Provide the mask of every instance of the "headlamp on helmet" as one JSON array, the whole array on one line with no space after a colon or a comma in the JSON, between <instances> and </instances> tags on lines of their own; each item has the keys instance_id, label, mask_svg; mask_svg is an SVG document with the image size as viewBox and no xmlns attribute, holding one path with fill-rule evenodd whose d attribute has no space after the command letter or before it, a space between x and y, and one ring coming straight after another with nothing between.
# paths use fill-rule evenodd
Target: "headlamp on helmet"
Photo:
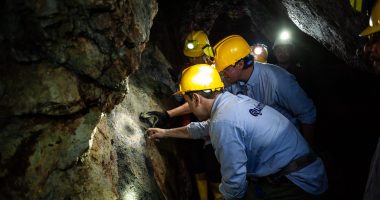
<instances>
[{"instance_id":1,"label":"headlamp on helmet","mask_svg":"<svg viewBox=\"0 0 380 200\"><path fill-rule=\"evenodd\" d=\"M275 41L273 47L274 50L276 46L285 45L289 45L294 46L291 36L290 32L286 30L285 30L281 32L278 37Z\"/></svg>"},{"instance_id":2,"label":"headlamp on helmet","mask_svg":"<svg viewBox=\"0 0 380 200\"><path fill-rule=\"evenodd\" d=\"M196 40L190 40L186 41L186 48L190 50L191 50L197 47L198 43Z\"/></svg>"},{"instance_id":3,"label":"headlamp on helmet","mask_svg":"<svg viewBox=\"0 0 380 200\"><path fill-rule=\"evenodd\" d=\"M254 53L253 51L254 55L259 55L263 53L263 47L261 46L256 46L254 49Z\"/></svg>"},{"instance_id":4,"label":"headlamp on helmet","mask_svg":"<svg viewBox=\"0 0 380 200\"><path fill-rule=\"evenodd\" d=\"M267 46L263 44L255 44L252 48L252 53L251 53L254 57L255 61L266 63L267 61L268 53Z\"/></svg>"},{"instance_id":5,"label":"headlamp on helmet","mask_svg":"<svg viewBox=\"0 0 380 200\"><path fill-rule=\"evenodd\" d=\"M191 31L186 38L183 52L185 56L190 57L199 57L205 55L210 56L208 57L213 57L214 55L207 36L203 31Z\"/></svg>"},{"instance_id":6,"label":"headlamp on helmet","mask_svg":"<svg viewBox=\"0 0 380 200\"><path fill-rule=\"evenodd\" d=\"M279 36L280 40L290 40L290 33L287 31L285 30L281 32Z\"/></svg>"}]
</instances>

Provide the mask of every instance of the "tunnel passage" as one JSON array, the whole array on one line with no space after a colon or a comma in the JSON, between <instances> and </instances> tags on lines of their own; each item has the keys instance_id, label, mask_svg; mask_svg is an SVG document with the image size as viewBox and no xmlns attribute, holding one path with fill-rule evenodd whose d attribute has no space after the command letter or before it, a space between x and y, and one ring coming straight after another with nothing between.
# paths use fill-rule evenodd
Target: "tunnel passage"
<instances>
[{"instance_id":1,"label":"tunnel passage","mask_svg":"<svg viewBox=\"0 0 380 200\"><path fill-rule=\"evenodd\" d=\"M0 153L0 199L196 199L197 195L186 158L189 152L179 147L186 141L171 139L157 142L146 139L146 125L139 121L138 116L140 112L151 110L167 110L178 104L171 94L176 90L175 79L186 60L182 52L185 35L192 29L203 29L209 36L212 45L229 34L240 34L250 43L263 42L269 47L269 63L277 63L271 48L278 33L283 27L291 30L297 46L298 58L308 71L308 93L313 99L317 108L317 144L326 165L330 183L329 194L330 199L361 199L368 172L369 163L379 134L379 79L355 52L363 43L357 35L367 24L368 16L364 12L356 12L350 6L348 1L279 1L273 0L237 1L169 1L165 0L123 1L56 1L52 0L27 2L6 0L1 2L0 27ZM178 125L174 119L172 126Z\"/></svg>"}]
</instances>

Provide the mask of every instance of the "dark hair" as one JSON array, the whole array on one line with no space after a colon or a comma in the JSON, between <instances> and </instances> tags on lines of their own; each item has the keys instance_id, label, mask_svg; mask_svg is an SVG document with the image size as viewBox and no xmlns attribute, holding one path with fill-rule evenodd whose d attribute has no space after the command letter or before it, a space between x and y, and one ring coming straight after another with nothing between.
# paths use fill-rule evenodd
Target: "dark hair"
<instances>
[{"instance_id":1,"label":"dark hair","mask_svg":"<svg viewBox=\"0 0 380 200\"><path fill-rule=\"evenodd\" d=\"M246 69L252 66L253 66L254 62L254 56L250 54L247 55L247 56L241 59L242 60L244 61L244 65L243 69ZM239 59L238 63L240 61Z\"/></svg>"},{"instance_id":2,"label":"dark hair","mask_svg":"<svg viewBox=\"0 0 380 200\"><path fill-rule=\"evenodd\" d=\"M192 94L196 93L202 96L207 99L212 99L218 94L222 92L221 90L214 90L216 91L208 90L202 90L200 91L196 91L186 92L185 95L188 95L191 101L192 99Z\"/></svg>"}]
</instances>

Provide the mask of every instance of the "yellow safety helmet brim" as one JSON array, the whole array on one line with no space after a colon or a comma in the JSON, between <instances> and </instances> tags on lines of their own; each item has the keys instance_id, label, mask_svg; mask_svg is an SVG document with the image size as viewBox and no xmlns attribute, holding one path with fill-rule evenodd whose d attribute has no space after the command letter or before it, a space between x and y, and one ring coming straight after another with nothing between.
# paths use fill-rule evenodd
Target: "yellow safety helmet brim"
<instances>
[{"instance_id":1,"label":"yellow safety helmet brim","mask_svg":"<svg viewBox=\"0 0 380 200\"><path fill-rule=\"evenodd\" d=\"M204 47L203 50L204 54L210 57L214 57L214 53L212 48L211 45L208 45Z\"/></svg>"},{"instance_id":2,"label":"yellow safety helmet brim","mask_svg":"<svg viewBox=\"0 0 380 200\"><path fill-rule=\"evenodd\" d=\"M370 19L369 26L360 33L359 36L366 36L380 31L380 0L377 0L373 8L372 9Z\"/></svg>"},{"instance_id":3,"label":"yellow safety helmet brim","mask_svg":"<svg viewBox=\"0 0 380 200\"><path fill-rule=\"evenodd\" d=\"M380 23L379 25L371 27L372 26L368 27L362 31L359 35L359 36L364 37L362 36L367 36L369 35L380 31Z\"/></svg>"}]
</instances>

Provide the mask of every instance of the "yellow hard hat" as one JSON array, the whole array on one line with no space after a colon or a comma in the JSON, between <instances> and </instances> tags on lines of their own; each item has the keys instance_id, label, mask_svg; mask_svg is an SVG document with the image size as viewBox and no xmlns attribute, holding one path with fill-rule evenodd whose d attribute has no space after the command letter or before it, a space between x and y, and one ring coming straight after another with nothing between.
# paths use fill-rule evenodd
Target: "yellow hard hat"
<instances>
[{"instance_id":1,"label":"yellow hard hat","mask_svg":"<svg viewBox=\"0 0 380 200\"><path fill-rule=\"evenodd\" d=\"M213 54L212 49L207 36L203 31L193 31L189 34L188 34L186 38L183 52L185 56L190 57L199 57L205 54L208 56L213 57Z\"/></svg>"},{"instance_id":2,"label":"yellow hard hat","mask_svg":"<svg viewBox=\"0 0 380 200\"><path fill-rule=\"evenodd\" d=\"M251 51L251 49L245 39L238 35L232 35L225 38L220 41L214 46L215 58L215 65L218 72L222 71L223 70L229 66L234 64L241 59L247 56Z\"/></svg>"},{"instance_id":3,"label":"yellow hard hat","mask_svg":"<svg viewBox=\"0 0 380 200\"><path fill-rule=\"evenodd\" d=\"M207 64L198 64L189 67L183 70L182 75L182 77L179 86L179 91L174 94L184 94L187 92L195 91L210 90L214 91L223 89L224 87L224 83L223 83L219 74L214 67L211 66Z\"/></svg>"},{"instance_id":4,"label":"yellow hard hat","mask_svg":"<svg viewBox=\"0 0 380 200\"><path fill-rule=\"evenodd\" d=\"M371 12L371 14L369 22L369 27L368 27L362 31L359 35L360 36L366 36L374 33L380 31L380 0L377 0L377 1L374 6Z\"/></svg>"},{"instance_id":5,"label":"yellow hard hat","mask_svg":"<svg viewBox=\"0 0 380 200\"><path fill-rule=\"evenodd\" d=\"M266 63L267 61L268 53L267 46L263 44L257 44L252 47L252 54L254 57L255 61L262 62L262 63Z\"/></svg>"}]
</instances>

